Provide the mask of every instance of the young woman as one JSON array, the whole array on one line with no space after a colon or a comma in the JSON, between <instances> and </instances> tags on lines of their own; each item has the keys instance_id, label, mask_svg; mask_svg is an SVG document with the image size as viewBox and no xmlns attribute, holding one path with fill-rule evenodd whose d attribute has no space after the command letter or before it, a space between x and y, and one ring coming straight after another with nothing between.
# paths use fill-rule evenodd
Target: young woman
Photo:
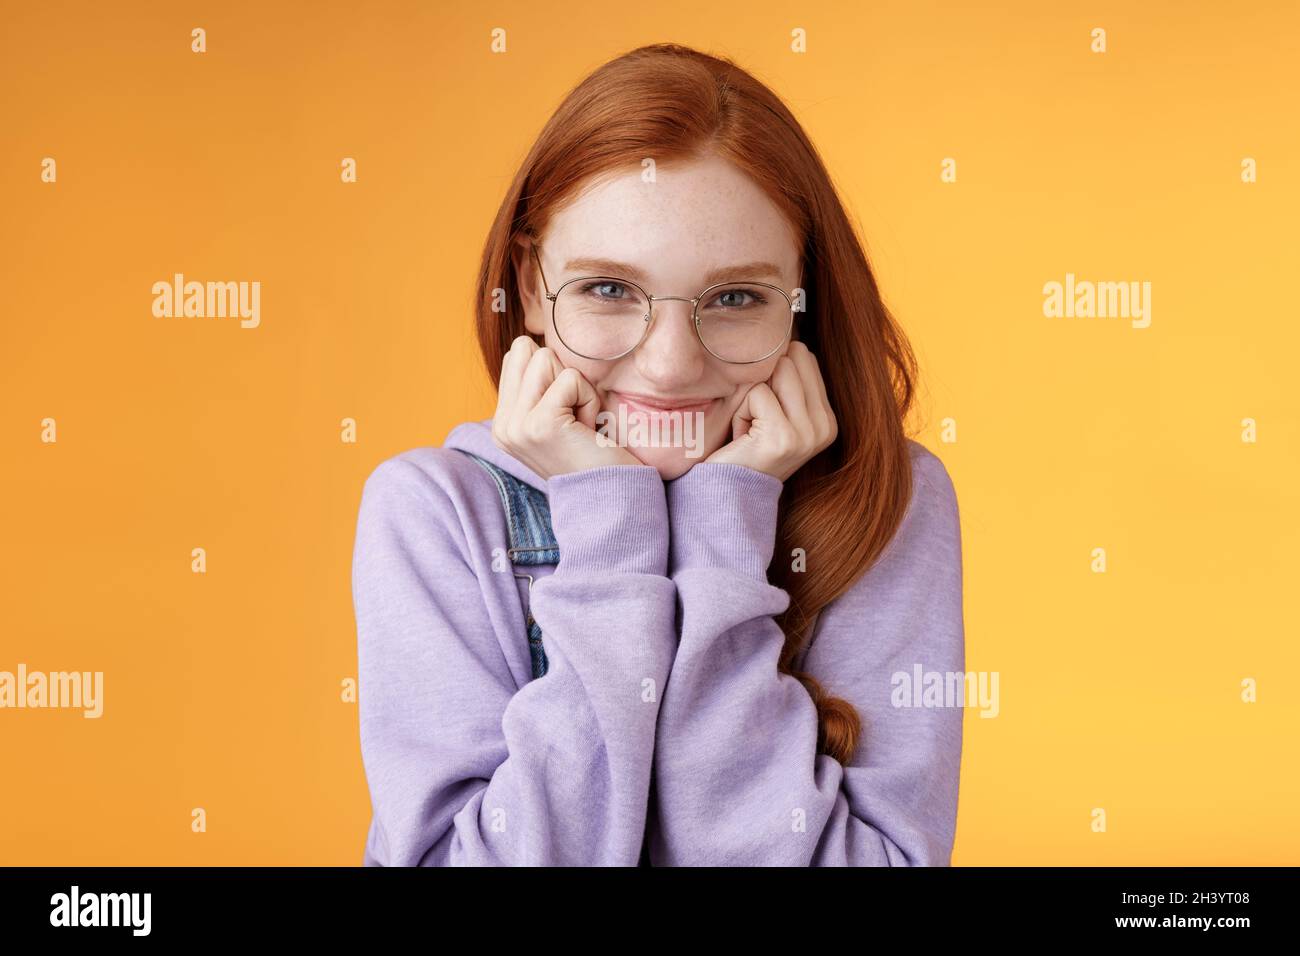
<instances>
[{"instance_id":1,"label":"young woman","mask_svg":"<svg viewBox=\"0 0 1300 956\"><path fill-rule=\"evenodd\" d=\"M964 671L960 535L956 495L942 462L903 432L917 374L911 349L884 305L861 246L811 143L777 96L732 63L672 44L639 48L601 67L568 95L523 162L489 234L478 282L477 336L499 397L494 418L457 425L442 447L415 448L382 462L367 479L360 508L352 579L359 640L361 746L374 812L363 860L368 865L937 865L951 861L963 732L961 704L904 692L915 675Z\"/></svg>"}]
</instances>

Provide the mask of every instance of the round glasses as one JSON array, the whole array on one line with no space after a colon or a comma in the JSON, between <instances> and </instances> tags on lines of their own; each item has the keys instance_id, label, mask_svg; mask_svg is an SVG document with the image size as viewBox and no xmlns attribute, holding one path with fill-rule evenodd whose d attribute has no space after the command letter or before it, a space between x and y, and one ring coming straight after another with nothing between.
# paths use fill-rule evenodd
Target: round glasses
<instances>
[{"instance_id":1,"label":"round glasses","mask_svg":"<svg viewBox=\"0 0 1300 956\"><path fill-rule=\"evenodd\" d=\"M654 302L675 300L692 303L692 324L703 347L716 358L732 364L751 364L768 358L780 349L792 331L795 311L791 296L778 286L759 281L733 281L712 285L693 298L650 295L634 281L612 276L586 276L568 280L551 293L542 274L547 299L552 302L552 322L556 335L569 351L587 359L607 361L629 354L644 341L651 325ZM532 253L537 257L535 242Z\"/></svg>"}]
</instances>

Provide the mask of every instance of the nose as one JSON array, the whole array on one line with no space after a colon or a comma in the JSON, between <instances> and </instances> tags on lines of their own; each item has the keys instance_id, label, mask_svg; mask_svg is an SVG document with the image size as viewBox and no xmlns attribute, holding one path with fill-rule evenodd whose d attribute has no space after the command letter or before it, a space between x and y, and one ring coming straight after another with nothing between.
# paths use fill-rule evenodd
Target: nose
<instances>
[{"instance_id":1,"label":"nose","mask_svg":"<svg viewBox=\"0 0 1300 956\"><path fill-rule=\"evenodd\" d=\"M705 353L693 327L693 305L689 299L671 298L658 298L652 304L650 328L645 339L636 351L638 372L649 381L654 383L659 391L670 394L673 390L691 385L698 381L705 368Z\"/></svg>"}]
</instances>

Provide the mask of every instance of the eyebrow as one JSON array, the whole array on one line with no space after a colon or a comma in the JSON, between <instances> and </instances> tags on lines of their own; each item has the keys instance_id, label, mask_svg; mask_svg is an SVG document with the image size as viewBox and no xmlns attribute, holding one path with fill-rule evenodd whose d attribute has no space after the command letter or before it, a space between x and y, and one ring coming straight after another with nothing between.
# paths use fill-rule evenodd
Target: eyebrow
<instances>
[{"instance_id":1,"label":"eyebrow","mask_svg":"<svg viewBox=\"0 0 1300 956\"><path fill-rule=\"evenodd\" d=\"M589 275L603 275L613 277L623 277L642 284L648 282L648 275L633 264L602 258L582 257L569 260L565 265L566 271ZM781 274L778 266L768 261L753 261L721 267L711 270L704 277L705 287L724 282L740 280L779 279Z\"/></svg>"}]
</instances>

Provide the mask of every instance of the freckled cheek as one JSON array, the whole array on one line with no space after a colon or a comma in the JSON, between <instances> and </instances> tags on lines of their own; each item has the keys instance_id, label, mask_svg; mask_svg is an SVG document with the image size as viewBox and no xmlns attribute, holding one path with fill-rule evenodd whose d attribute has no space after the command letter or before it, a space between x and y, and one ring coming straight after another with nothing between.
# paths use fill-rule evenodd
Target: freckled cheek
<instances>
[{"instance_id":1,"label":"freckled cheek","mask_svg":"<svg viewBox=\"0 0 1300 956\"><path fill-rule=\"evenodd\" d=\"M561 359L562 363L567 366L576 368L585 379L599 390L603 382L608 375L610 363L602 363L570 356Z\"/></svg>"},{"instance_id":2,"label":"freckled cheek","mask_svg":"<svg viewBox=\"0 0 1300 956\"><path fill-rule=\"evenodd\" d=\"M573 354L555 337L553 331L546 336L546 345L554 351L561 364L567 368L574 368L600 392L601 383L610 373L610 369L614 367L617 363L593 361Z\"/></svg>"},{"instance_id":3,"label":"freckled cheek","mask_svg":"<svg viewBox=\"0 0 1300 956\"><path fill-rule=\"evenodd\" d=\"M725 416L728 421L739 407L750 387L757 383L769 381L780 356L776 356L755 366L746 366L730 373L728 378L732 385L733 391L724 404Z\"/></svg>"}]
</instances>

